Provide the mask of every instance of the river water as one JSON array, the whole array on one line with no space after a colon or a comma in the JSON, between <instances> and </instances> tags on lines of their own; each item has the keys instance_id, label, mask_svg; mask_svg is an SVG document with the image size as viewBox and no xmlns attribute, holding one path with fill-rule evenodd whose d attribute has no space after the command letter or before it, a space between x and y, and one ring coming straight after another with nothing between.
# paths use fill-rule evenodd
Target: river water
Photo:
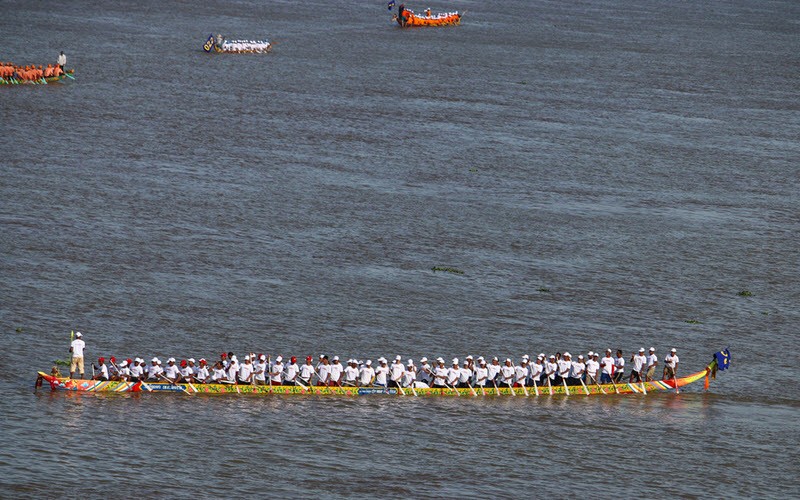
<instances>
[{"instance_id":1,"label":"river water","mask_svg":"<svg viewBox=\"0 0 800 500\"><path fill-rule=\"evenodd\" d=\"M610 494L623 497L798 497L800 380L796 368L800 295L800 174L800 4L791 0L514 2L458 0L430 7L467 10L462 27L403 31L391 25L385 3L304 1L145 2L0 2L3 61L47 64L63 49L77 79L65 85L0 87L2 175L0 179L0 325L4 337L0 434L0 498L253 496L338 497L530 497ZM151 395L76 395L32 390L36 373L65 358L72 329L84 331L88 357L216 357L222 351L379 357L498 356L605 349L678 348L683 373L701 370L717 350L730 346L733 362L704 393L701 382L677 395L511 398L254 398ZM270 55L205 55L200 47L209 33L279 42ZM454 267L464 273L431 272L433 266Z\"/></svg>"}]
</instances>

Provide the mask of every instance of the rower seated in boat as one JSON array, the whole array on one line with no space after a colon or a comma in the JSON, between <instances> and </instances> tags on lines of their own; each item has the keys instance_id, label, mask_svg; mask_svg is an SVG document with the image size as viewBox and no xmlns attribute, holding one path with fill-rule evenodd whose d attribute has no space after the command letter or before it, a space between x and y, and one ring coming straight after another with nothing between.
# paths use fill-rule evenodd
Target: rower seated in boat
<instances>
[{"instance_id":1,"label":"rower seated in boat","mask_svg":"<svg viewBox=\"0 0 800 500\"><path fill-rule=\"evenodd\" d=\"M359 370L359 386L365 387L372 386L375 380L376 376L375 370L372 366L372 360L367 360L364 364Z\"/></svg>"},{"instance_id":2,"label":"rower seated in boat","mask_svg":"<svg viewBox=\"0 0 800 500\"><path fill-rule=\"evenodd\" d=\"M416 378L417 369L412 359L408 359L406 367L404 373L403 372L402 385L404 387L414 387L415 382Z\"/></svg>"},{"instance_id":3,"label":"rower seated in boat","mask_svg":"<svg viewBox=\"0 0 800 500\"><path fill-rule=\"evenodd\" d=\"M167 365L164 369L163 378L174 384L180 382L181 376L180 370L176 364L176 360L173 356L167 359Z\"/></svg>"},{"instance_id":4,"label":"rower seated in boat","mask_svg":"<svg viewBox=\"0 0 800 500\"><path fill-rule=\"evenodd\" d=\"M199 383L204 383L208 382L210 375L208 367L207 362L204 358L201 358L198 363L197 371L195 374L195 380Z\"/></svg>"},{"instance_id":5,"label":"rower seated in boat","mask_svg":"<svg viewBox=\"0 0 800 500\"><path fill-rule=\"evenodd\" d=\"M253 382L253 367L252 362L249 355L245 355L243 363L240 365L236 382L241 385L251 385Z\"/></svg>"},{"instance_id":6,"label":"rower seated in boat","mask_svg":"<svg viewBox=\"0 0 800 500\"><path fill-rule=\"evenodd\" d=\"M390 374L389 387L400 387L405 370L402 360L401 356L397 355L393 363L390 368Z\"/></svg>"},{"instance_id":7,"label":"rower seated in boat","mask_svg":"<svg viewBox=\"0 0 800 500\"><path fill-rule=\"evenodd\" d=\"M511 358L506 358L504 364L500 370L500 380L499 378L500 385L511 387L514 381L515 369L512 362Z\"/></svg>"},{"instance_id":8,"label":"rower seated in boat","mask_svg":"<svg viewBox=\"0 0 800 500\"><path fill-rule=\"evenodd\" d=\"M359 371L357 367L357 359L350 359L347 361L347 365L344 369L342 385L347 386L356 386L358 382Z\"/></svg>"},{"instance_id":9,"label":"rower seated in boat","mask_svg":"<svg viewBox=\"0 0 800 500\"><path fill-rule=\"evenodd\" d=\"M567 381L567 385L573 386L582 385L581 382L585 375L585 363L583 362L584 358L583 355L579 355L577 360L573 362L571 368L569 377Z\"/></svg>"},{"instance_id":10,"label":"rower seated in boat","mask_svg":"<svg viewBox=\"0 0 800 500\"><path fill-rule=\"evenodd\" d=\"M285 368L283 363L283 359L280 355L276 357L275 361L272 365L269 370L270 384L274 386L279 386L283 384L283 373Z\"/></svg>"},{"instance_id":11,"label":"rower seated in boat","mask_svg":"<svg viewBox=\"0 0 800 500\"><path fill-rule=\"evenodd\" d=\"M522 387L526 386L526 382L528 377L529 372L528 363L529 357L525 355L518 366L514 367L514 378L513 387Z\"/></svg>"},{"instance_id":12,"label":"rower seated in boat","mask_svg":"<svg viewBox=\"0 0 800 500\"><path fill-rule=\"evenodd\" d=\"M211 383L224 383L228 382L227 372L224 367L222 361L217 361L213 367L210 379Z\"/></svg>"},{"instance_id":13,"label":"rower seated in boat","mask_svg":"<svg viewBox=\"0 0 800 500\"><path fill-rule=\"evenodd\" d=\"M386 388L388 385L387 381L390 370L388 366L388 362L385 358L381 357L378 361L380 365L375 368L375 374L374 385L377 386Z\"/></svg>"},{"instance_id":14,"label":"rower seated in boat","mask_svg":"<svg viewBox=\"0 0 800 500\"><path fill-rule=\"evenodd\" d=\"M105 363L105 358L101 356L98 360L98 366L93 366L96 371L95 375L93 377L94 380L107 381L109 380L109 373L107 365Z\"/></svg>"},{"instance_id":15,"label":"rower seated in boat","mask_svg":"<svg viewBox=\"0 0 800 500\"><path fill-rule=\"evenodd\" d=\"M459 362L458 358L454 358L451 364L451 368L448 369L447 376L446 385L450 387L456 387L461 374Z\"/></svg>"},{"instance_id":16,"label":"rower seated in boat","mask_svg":"<svg viewBox=\"0 0 800 500\"><path fill-rule=\"evenodd\" d=\"M569 378L570 373L572 369L572 364L571 355L569 352L565 352L561 359L557 361L558 369L557 377L555 381L556 385L562 384L562 383Z\"/></svg>"}]
</instances>

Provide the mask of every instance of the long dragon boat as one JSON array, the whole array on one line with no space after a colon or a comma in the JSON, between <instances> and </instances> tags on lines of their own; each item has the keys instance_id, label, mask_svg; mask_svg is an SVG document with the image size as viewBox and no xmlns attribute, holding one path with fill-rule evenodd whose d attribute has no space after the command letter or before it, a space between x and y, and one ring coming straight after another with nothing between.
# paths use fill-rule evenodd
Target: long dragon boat
<instances>
[{"instance_id":1,"label":"long dragon boat","mask_svg":"<svg viewBox=\"0 0 800 500\"><path fill-rule=\"evenodd\" d=\"M54 391L128 393L161 393L251 395L283 395L356 396L375 395L431 397L438 396L510 396L583 395L644 394L651 392L674 391L704 378L707 390L710 377L715 377L717 370L727 370L730 355L727 349L715 354L714 359L702 370L674 380L633 383L621 382L614 384L588 384L581 386L552 385L520 387L496 386L461 388L447 388L376 387L285 385L247 385L208 383L187 383L106 381L75 379L54 376L38 371L37 387L44 381L48 382Z\"/></svg>"},{"instance_id":2,"label":"long dragon boat","mask_svg":"<svg viewBox=\"0 0 800 500\"><path fill-rule=\"evenodd\" d=\"M402 27L424 27L447 26L452 26L459 25L461 20L462 15L458 11L452 12L432 14L429 8L422 14L415 14L412 10L406 9L402 3L398 8L398 14L393 15L393 19Z\"/></svg>"},{"instance_id":3,"label":"long dragon boat","mask_svg":"<svg viewBox=\"0 0 800 500\"><path fill-rule=\"evenodd\" d=\"M44 77L38 80L19 80L11 78L0 78L0 85L21 85L46 84L60 82L67 80L74 80L74 69L69 69L65 73L58 76Z\"/></svg>"},{"instance_id":4,"label":"long dragon boat","mask_svg":"<svg viewBox=\"0 0 800 500\"><path fill-rule=\"evenodd\" d=\"M208 53L252 54L255 53L268 53L272 51L273 43L267 40L230 40L224 39L222 35L215 35L211 34L203 45L203 50Z\"/></svg>"}]
</instances>

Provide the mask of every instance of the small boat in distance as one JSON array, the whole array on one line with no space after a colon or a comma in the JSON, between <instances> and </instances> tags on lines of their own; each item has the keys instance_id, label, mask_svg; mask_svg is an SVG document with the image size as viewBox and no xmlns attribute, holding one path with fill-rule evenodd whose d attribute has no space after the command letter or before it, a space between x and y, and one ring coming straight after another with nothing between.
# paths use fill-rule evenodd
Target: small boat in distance
<instances>
[{"instance_id":1,"label":"small boat in distance","mask_svg":"<svg viewBox=\"0 0 800 500\"><path fill-rule=\"evenodd\" d=\"M207 53L229 53L242 54L265 53L271 52L273 46L272 42L265 40L227 40L220 34L215 36L211 34L203 45L203 50Z\"/></svg>"},{"instance_id":2,"label":"small boat in distance","mask_svg":"<svg viewBox=\"0 0 800 500\"><path fill-rule=\"evenodd\" d=\"M404 4L398 5L398 13L393 15L393 19L402 27L408 27L447 26L453 26L460 25L460 21L462 16L458 11L452 12L432 14L430 7L424 11L423 14L415 14L412 10L405 8Z\"/></svg>"}]
</instances>

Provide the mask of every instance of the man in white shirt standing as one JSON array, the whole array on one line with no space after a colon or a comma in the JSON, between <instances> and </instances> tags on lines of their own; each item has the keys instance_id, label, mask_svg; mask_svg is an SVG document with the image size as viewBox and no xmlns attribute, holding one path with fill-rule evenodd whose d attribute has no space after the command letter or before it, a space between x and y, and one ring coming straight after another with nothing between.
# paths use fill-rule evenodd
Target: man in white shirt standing
<instances>
[{"instance_id":1,"label":"man in white shirt standing","mask_svg":"<svg viewBox=\"0 0 800 500\"><path fill-rule=\"evenodd\" d=\"M647 357L647 364L646 381L652 381L655 373L656 367L658 363L658 359L655 353L655 348L651 347L649 350L649 354Z\"/></svg>"},{"instance_id":2,"label":"man in white shirt standing","mask_svg":"<svg viewBox=\"0 0 800 500\"><path fill-rule=\"evenodd\" d=\"M586 382L588 384L598 384L598 380L597 377L600 366L598 361L599 353L593 353L592 358L587 360L585 365L586 375L587 373Z\"/></svg>"},{"instance_id":3,"label":"man in white shirt standing","mask_svg":"<svg viewBox=\"0 0 800 500\"><path fill-rule=\"evenodd\" d=\"M560 385L564 383L569 377L572 369L572 363L571 356L569 352L565 352L561 359L557 361L558 369L558 373L555 381L556 385Z\"/></svg>"},{"instance_id":4,"label":"man in white shirt standing","mask_svg":"<svg viewBox=\"0 0 800 500\"><path fill-rule=\"evenodd\" d=\"M515 373L515 369L510 358L506 358L504 364L500 370L500 381L502 386L512 387Z\"/></svg>"},{"instance_id":5,"label":"man in white shirt standing","mask_svg":"<svg viewBox=\"0 0 800 500\"><path fill-rule=\"evenodd\" d=\"M475 386L478 387L484 388L488 381L488 374L489 374L486 362L484 359L480 359L477 366L475 370Z\"/></svg>"},{"instance_id":6,"label":"man in white shirt standing","mask_svg":"<svg viewBox=\"0 0 800 500\"><path fill-rule=\"evenodd\" d=\"M403 374L403 378L402 382L404 387L415 387L414 385L416 378L417 369L414 364L412 359L409 359L405 370Z\"/></svg>"},{"instance_id":7,"label":"man in white shirt standing","mask_svg":"<svg viewBox=\"0 0 800 500\"><path fill-rule=\"evenodd\" d=\"M417 373L417 378L419 383L424 383L428 386L430 386L433 379L433 372L432 368L428 363L428 358L424 357L420 359L421 364Z\"/></svg>"},{"instance_id":8,"label":"man in white shirt standing","mask_svg":"<svg viewBox=\"0 0 800 500\"><path fill-rule=\"evenodd\" d=\"M496 356L492 358L491 364L487 365L487 383L490 384L496 388L497 386L497 378L500 372L501 368L499 360Z\"/></svg>"},{"instance_id":9,"label":"man in white shirt standing","mask_svg":"<svg viewBox=\"0 0 800 500\"><path fill-rule=\"evenodd\" d=\"M458 387L463 388L470 388L470 381L472 377L473 373L470 367L471 363L470 360L465 360L462 367L459 371Z\"/></svg>"},{"instance_id":10,"label":"man in white shirt standing","mask_svg":"<svg viewBox=\"0 0 800 500\"><path fill-rule=\"evenodd\" d=\"M329 359L327 355L323 355L321 362L317 365L318 386L328 386L330 382L330 376L331 372L330 363Z\"/></svg>"},{"instance_id":11,"label":"man in white shirt standing","mask_svg":"<svg viewBox=\"0 0 800 500\"><path fill-rule=\"evenodd\" d=\"M629 381L630 383L639 382L643 382L643 371L646 365L647 361L644 348L639 348L638 353L632 356L631 360L633 364Z\"/></svg>"},{"instance_id":12,"label":"man in white shirt standing","mask_svg":"<svg viewBox=\"0 0 800 500\"><path fill-rule=\"evenodd\" d=\"M245 355L243 364L239 367L238 378L237 383L241 385L247 385L253 383L253 373L254 369L249 355Z\"/></svg>"},{"instance_id":13,"label":"man in white shirt standing","mask_svg":"<svg viewBox=\"0 0 800 500\"><path fill-rule=\"evenodd\" d=\"M444 359L440 357L436 359L437 366L434 370L433 375L434 373L433 386L435 387L442 388L446 386L448 370L444 365Z\"/></svg>"},{"instance_id":14,"label":"man in white shirt standing","mask_svg":"<svg viewBox=\"0 0 800 500\"><path fill-rule=\"evenodd\" d=\"M625 361L622 350L617 350L616 355L614 362L615 366L614 377L615 382L622 382L624 375L625 367Z\"/></svg>"},{"instance_id":15,"label":"man in white shirt standing","mask_svg":"<svg viewBox=\"0 0 800 500\"><path fill-rule=\"evenodd\" d=\"M62 71L67 71L65 70L66 60L67 62L66 56L62 50L60 54L57 59L57 63L59 67L60 67Z\"/></svg>"},{"instance_id":16,"label":"man in white shirt standing","mask_svg":"<svg viewBox=\"0 0 800 500\"><path fill-rule=\"evenodd\" d=\"M579 355L577 361L573 362L571 367L570 376L568 381L568 385L577 386L581 386L585 373L585 366L584 359L583 355Z\"/></svg>"},{"instance_id":17,"label":"man in white shirt standing","mask_svg":"<svg viewBox=\"0 0 800 500\"><path fill-rule=\"evenodd\" d=\"M615 363L613 358L611 349L606 349L604 357L600 360L601 372L600 384L609 384L612 382L612 378L615 366Z\"/></svg>"},{"instance_id":18,"label":"man in white shirt standing","mask_svg":"<svg viewBox=\"0 0 800 500\"><path fill-rule=\"evenodd\" d=\"M84 375L84 356L85 342L83 341L81 332L77 332L74 340L71 341L69 352L71 353L70 374L70 378L73 379L76 368L79 370L80 378L83 379Z\"/></svg>"},{"instance_id":19,"label":"man in white shirt standing","mask_svg":"<svg viewBox=\"0 0 800 500\"><path fill-rule=\"evenodd\" d=\"M402 360L401 356L397 355L393 363L390 367L390 374L389 387L400 387L405 370Z\"/></svg>"},{"instance_id":20,"label":"man in white shirt standing","mask_svg":"<svg viewBox=\"0 0 800 500\"><path fill-rule=\"evenodd\" d=\"M460 377L460 369L459 362L458 358L453 358L450 369L448 369L447 374L446 385L450 387L455 387L457 384Z\"/></svg>"},{"instance_id":21,"label":"man in white shirt standing","mask_svg":"<svg viewBox=\"0 0 800 500\"><path fill-rule=\"evenodd\" d=\"M679 360L676 349L672 348L669 355L666 356L664 360L665 365L664 367L662 379L665 380L677 379L677 368Z\"/></svg>"}]
</instances>

